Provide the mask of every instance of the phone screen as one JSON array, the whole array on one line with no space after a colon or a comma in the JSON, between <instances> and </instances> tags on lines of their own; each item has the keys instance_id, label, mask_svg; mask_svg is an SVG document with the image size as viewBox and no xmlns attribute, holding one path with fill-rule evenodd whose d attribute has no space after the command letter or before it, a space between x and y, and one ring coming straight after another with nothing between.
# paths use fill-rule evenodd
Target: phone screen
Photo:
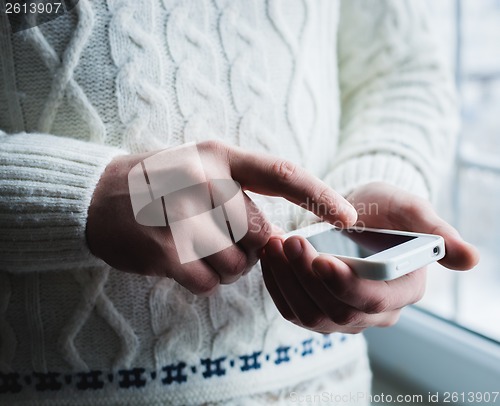
<instances>
[{"instance_id":1,"label":"phone screen","mask_svg":"<svg viewBox=\"0 0 500 406\"><path fill-rule=\"evenodd\" d=\"M306 238L318 252L340 255L354 256L364 258L399 245L416 238L417 237L370 231L364 231L352 229L342 230L332 229Z\"/></svg>"}]
</instances>

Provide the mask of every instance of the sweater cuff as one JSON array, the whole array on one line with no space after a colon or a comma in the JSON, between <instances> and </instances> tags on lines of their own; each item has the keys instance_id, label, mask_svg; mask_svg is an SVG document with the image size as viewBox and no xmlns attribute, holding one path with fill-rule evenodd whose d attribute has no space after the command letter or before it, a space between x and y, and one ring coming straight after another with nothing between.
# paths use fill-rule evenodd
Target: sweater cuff
<instances>
[{"instance_id":1,"label":"sweater cuff","mask_svg":"<svg viewBox=\"0 0 500 406\"><path fill-rule=\"evenodd\" d=\"M128 153L122 149L50 135L21 133L21 134L0 136L0 190L3 197L0 201L0 269L13 272L21 272L72 269L105 264L90 253L86 241L85 233L88 209L96 186L107 165L116 156Z\"/></svg>"},{"instance_id":2,"label":"sweater cuff","mask_svg":"<svg viewBox=\"0 0 500 406\"><path fill-rule=\"evenodd\" d=\"M376 181L382 181L393 185L426 199L430 199L430 187L429 182L421 171L411 162L398 155L385 152L373 153L353 157L340 163L334 167L325 180L327 184L344 196L346 196L355 189L362 185Z\"/></svg>"}]
</instances>

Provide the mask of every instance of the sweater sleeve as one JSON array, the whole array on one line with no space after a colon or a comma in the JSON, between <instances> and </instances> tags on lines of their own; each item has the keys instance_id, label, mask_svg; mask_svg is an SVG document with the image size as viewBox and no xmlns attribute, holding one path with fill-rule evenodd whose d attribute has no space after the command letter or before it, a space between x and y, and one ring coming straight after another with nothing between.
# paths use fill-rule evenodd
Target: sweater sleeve
<instances>
[{"instance_id":1,"label":"sweater sleeve","mask_svg":"<svg viewBox=\"0 0 500 406\"><path fill-rule=\"evenodd\" d=\"M343 0L341 6L338 40L339 79L342 108L339 149L333 168L327 177L327 182L341 193L346 194L356 187L371 181L385 181L427 198L432 198L437 186L436 182L446 169L453 155L455 138L458 131L456 99L452 74L445 61L445 53L440 51L436 45L436 37L426 15L426 3L419 0Z\"/></svg>"},{"instance_id":2,"label":"sweater sleeve","mask_svg":"<svg viewBox=\"0 0 500 406\"><path fill-rule=\"evenodd\" d=\"M0 270L14 272L24 272L72 269L103 263L91 254L86 244L85 233L87 213L96 184L108 163L116 156L127 153L117 148L52 135L27 133L10 134L0 131Z\"/></svg>"}]
</instances>

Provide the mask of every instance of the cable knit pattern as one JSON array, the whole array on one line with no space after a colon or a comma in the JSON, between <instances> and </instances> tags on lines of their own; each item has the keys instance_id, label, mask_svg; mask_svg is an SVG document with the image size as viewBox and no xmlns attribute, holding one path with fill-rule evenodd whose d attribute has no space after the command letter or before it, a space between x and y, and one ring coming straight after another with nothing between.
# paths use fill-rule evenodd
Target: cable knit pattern
<instances>
[{"instance_id":1,"label":"cable knit pattern","mask_svg":"<svg viewBox=\"0 0 500 406\"><path fill-rule=\"evenodd\" d=\"M170 361L180 361L195 362L202 345L202 323L195 307L196 298L186 290L169 279L161 279L155 285L151 292L150 299L150 306L152 317L152 328L157 339L154 350L155 364L158 369ZM180 360L180 356L185 357Z\"/></svg>"},{"instance_id":2,"label":"cable knit pattern","mask_svg":"<svg viewBox=\"0 0 500 406\"><path fill-rule=\"evenodd\" d=\"M213 138L287 158L307 168L343 194L371 180L384 180L423 196L432 196L436 177L449 155L456 126L451 76L436 53L428 20L419 0L131 0L81 0L73 12L27 31L11 34L5 14L0 13L0 343L0 404L49 404L254 404L285 401L286 391L329 388L368 391L370 375L363 336L315 334L282 320L265 288L259 266L234 284L222 286L212 298L196 297L170 279L143 277L114 270L90 254L85 239L87 212L96 185L107 164L116 156ZM283 200L252 195L271 221L288 227L297 221Z\"/></svg>"},{"instance_id":3,"label":"cable knit pattern","mask_svg":"<svg viewBox=\"0 0 500 406\"><path fill-rule=\"evenodd\" d=\"M179 107L185 123L183 130L184 141L195 141L210 138L227 138L227 122L225 101L222 95L221 86L221 60L217 57L214 42L216 38L213 26L215 17L213 8L208 0L163 0L163 5L169 12L166 29L168 51L177 67L175 82L175 90Z\"/></svg>"},{"instance_id":4,"label":"cable knit pattern","mask_svg":"<svg viewBox=\"0 0 500 406\"><path fill-rule=\"evenodd\" d=\"M265 51L265 39L261 34L261 19L258 13L264 11L258 9L259 2L254 0L248 1L243 0L235 1L216 1L221 13L218 29L226 59L230 66L229 81L231 88L231 100L239 117L237 124L238 143L243 146L254 148L259 145L266 150L275 150L278 146L274 135L276 128L276 111L275 101L269 85L268 62Z\"/></svg>"},{"instance_id":5,"label":"cable knit pattern","mask_svg":"<svg viewBox=\"0 0 500 406\"><path fill-rule=\"evenodd\" d=\"M273 0L268 3L268 12L273 25L286 45L291 56L293 69L292 77L287 92L287 100L286 117L295 140L299 146L301 155L304 157L308 151L307 143L308 139L299 136L306 133L311 133L311 128L316 122L316 99L310 84L304 76L304 58L299 58L300 50L303 39L310 31L311 26L311 22L316 20L316 18L311 18L311 8L315 7L314 2L307 2L303 0L298 1L301 12L297 14L300 19L297 22L292 19L287 19L284 14L285 8L289 8L289 3L278 0ZM312 109L312 114L302 115L300 106L306 106ZM310 121L303 120L306 116ZM305 103L300 103L306 99ZM296 26L290 26L295 23Z\"/></svg>"},{"instance_id":6,"label":"cable knit pattern","mask_svg":"<svg viewBox=\"0 0 500 406\"><path fill-rule=\"evenodd\" d=\"M16 84L16 80L11 33L9 29L8 16L4 11L4 3L1 3L2 12L0 12L0 64L2 72L2 82L5 87L5 94L0 103L0 113L5 108L5 116L9 118L10 129L14 132L22 131L24 128L24 122L21 108L18 97L11 97L15 92ZM0 136L2 132L0 129Z\"/></svg>"},{"instance_id":7,"label":"cable knit pattern","mask_svg":"<svg viewBox=\"0 0 500 406\"><path fill-rule=\"evenodd\" d=\"M104 288L110 269L102 270L81 271L73 274L75 278L82 287L82 297L79 305L76 309L72 318L63 330L60 339L63 355L67 362L72 366L74 370L88 370L89 367L81 357L75 345L75 338L89 317L91 312L96 309L99 315L113 328L121 342L121 347L118 353L115 357L112 368L117 369L120 367L129 367L134 358L138 345L137 337L131 327L123 317L116 309L113 304L106 295Z\"/></svg>"},{"instance_id":8,"label":"cable knit pattern","mask_svg":"<svg viewBox=\"0 0 500 406\"><path fill-rule=\"evenodd\" d=\"M434 170L440 174L454 150L454 136L457 130L457 120L441 121L438 116L455 117L454 90L445 70L439 68L445 63L436 55L433 35L426 17L426 6L420 2L396 1L386 0L378 4L368 4L362 0L342 3L339 43L340 81L344 111L342 118L341 144L334 170L328 180L344 192L373 178L383 180L389 177L398 186L409 187L417 193L427 197L436 189ZM346 183L346 176L354 170L358 172L355 183ZM371 168L378 168L378 172L374 177ZM384 24L376 25L376 21L383 18ZM373 42L373 35L383 40ZM365 27L361 34L358 29L359 25ZM411 174L417 170L420 174Z\"/></svg>"},{"instance_id":9,"label":"cable knit pattern","mask_svg":"<svg viewBox=\"0 0 500 406\"><path fill-rule=\"evenodd\" d=\"M157 12L156 1L141 2L122 0L108 0L109 9L113 16L110 23L109 38L111 53L114 62L120 70L116 79L116 96L119 101L119 115L121 120L126 126L126 132L124 136L124 143L131 152L139 152L166 147L170 135L169 122L170 107L166 102L163 87L164 70L158 41L149 29L153 22Z\"/></svg>"},{"instance_id":10,"label":"cable knit pattern","mask_svg":"<svg viewBox=\"0 0 500 406\"><path fill-rule=\"evenodd\" d=\"M51 129L54 118L62 101L66 89L72 77L81 55L82 50L88 41L94 22L93 14L88 0L82 0L76 7L79 16L77 26L69 43L62 57L60 66L54 70L54 74L51 89L46 101L44 109L40 116L38 127L39 131L49 133ZM33 44L41 47L39 50L44 60L51 60L52 58L50 46L46 42L40 41L34 41Z\"/></svg>"},{"instance_id":11,"label":"cable knit pattern","mask_svg":"<svg viewBox=\"0 0 500 406\"><path fill-rule=\"evenodd\" d=\"M16 345L16 337L14 331L8 322L6 318L9 301L10 301L11 293L10 275L6 273L0 273L0 370L10 372L12 369L12 362L15 355Z\"/></svg>"},{"instance_id":12,"label":"cable knit pattern","mask_svg":"<svg viewBox=\"0 0 500 406\"><path fill-rule=\"evenodd\" d=\"M69 101L75 106L75 110L81 113L84 122L88 124L91 136L90 140L95 142L102 143L105 139L105 127L96 110L89 101L82 89L71 75L67 72L68 80L66 91ZM59 77L59 70L67 69L60 60L56 52L44 36L38 26L32 29L23 31L23 35L32 43L34 48L44 57L42 59L51 72L55 77ZM44 131L45 127L50 126L56 112L54 107L51 114L42 115L41 120L45 121L39 125L40 131ZM57 98L53 98L52 103L60 103L60 99L62 98L64 89L59 86ZM83 2L78 8L79 11L83 8L84 12L91 13L89 5ZM83 40L79 45L84 46ZM88 34L88 29L84 34ZM48 107L46 107L45 111L48 111Z\"/></svg>"},{"instance_id":13,"label":"cable knit pattern","mask_svg":"<svg viewBox=\"0 0 500 406\"><path fill-rule=\"evenodd\" d=\"M30 348L33 355L31 363L34 370L45 372L47 371L47 366L45 350L45 338L43 334L43 326L41 317L40 300L40 287L39 283L40 273L34 272L24 275L23 274L25 299L26 307L26 325L28 333L28 338L30 342Z\"/></svg>"},{"instance_id":14,"label":"cable knit pattern","mask_svg":"<svg viewBox=\"0 0 500 406\"><path fill-rule=\"evenodd\" d=\"M257 327L256 316L260 303L256 303L252 300L255 296L252 291L255 285L252 280L255 276L255 274L244 279L233 288L228 289L223 286L220 290L220 294L214 296L208 299L209 312L211 321L215 332L213 343L213 355L215 358L229 354L240 354L248 352L251 347L256 345ZM242 325L236 325L233 321L239 319L247 321Z\"/></svg>"}]
</instances>

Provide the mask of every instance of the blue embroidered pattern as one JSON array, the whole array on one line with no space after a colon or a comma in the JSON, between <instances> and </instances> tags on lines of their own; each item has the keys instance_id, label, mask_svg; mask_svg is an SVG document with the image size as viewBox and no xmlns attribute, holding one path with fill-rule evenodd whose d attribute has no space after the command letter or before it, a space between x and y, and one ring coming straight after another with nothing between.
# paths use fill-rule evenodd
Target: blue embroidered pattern
<instances>
[{"instance_id":1,"label":"blue embroidered pattern","mask_svg":"<svg viewBox=\"0 0 500 406\"><path fill-rule=\"evenodd\" d=\"M279 346L272 353L264 354L260 351L242 355L230 360L225 356L214 359L206 358L200 360L200 364L189 366L184 362L180 362L164 366L158 371L148 371L144 368L123 369L113 373L108 373L98 370L68 374L63 374L56 372L50 372L42 373L38 372L22 375L16 372L6 373L0 372L0 394L21 392L23 388L34 384L34 389L39 392L48 391L59 391L65 386L73 385L77 390L99 390L112 383L117 379L118 387L123 389L134 388L144 388L150 381L155 381L158 377L163 385L182 384L188 382L189 374L193 375L200 374L205 379L212 379L218 377L225 376L228 368L237 368L243 373L261 369L265 363L271 363L277 366L291 362L293 357L292 353L301 358L311 356L315 353L333 348L332 335L324 334L321 341L311 338L300 342L298 346ZM338 342L343 343L347 340L348 336L341 334L334 334L339 338Z\"/></svg>"}]
</instances>

